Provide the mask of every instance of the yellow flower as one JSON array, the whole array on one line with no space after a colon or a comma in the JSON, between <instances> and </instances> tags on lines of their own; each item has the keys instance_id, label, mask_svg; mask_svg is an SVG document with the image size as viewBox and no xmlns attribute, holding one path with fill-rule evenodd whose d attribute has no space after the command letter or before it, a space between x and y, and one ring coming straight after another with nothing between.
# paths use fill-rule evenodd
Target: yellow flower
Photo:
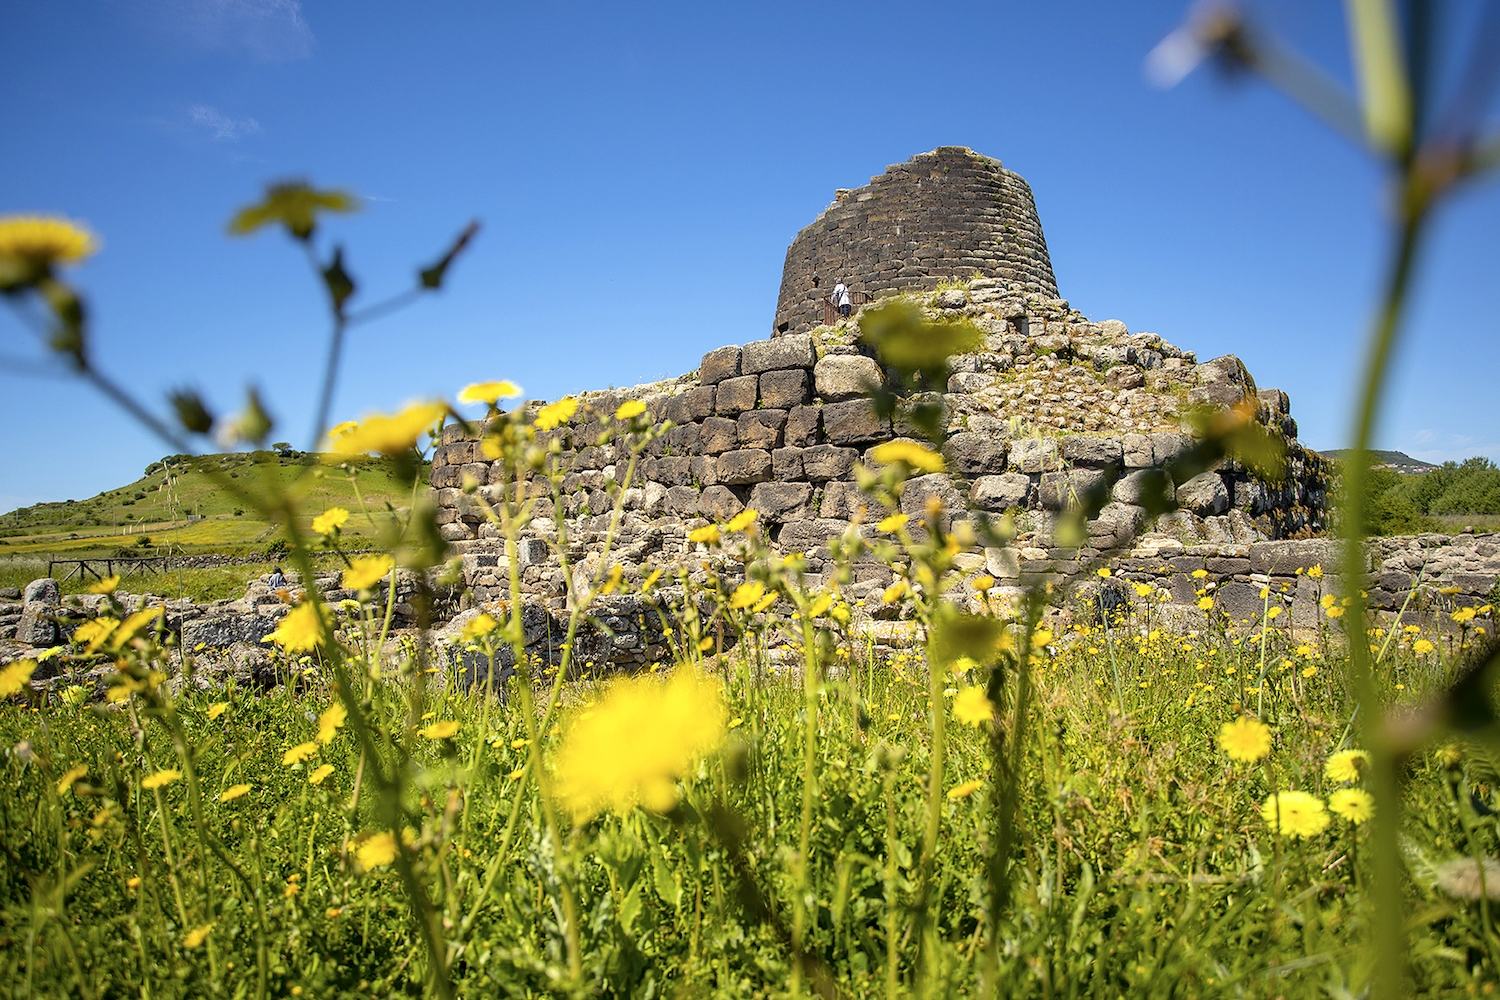
<instances>
[{"instance_id":1,"label":"yellow flower","mask_svg":"<svg viewBox=\"0 0 1500 1000\"><path fill-rule=\"evenodd\" d=\"M1219 738L1220 747L1233 760L1248 763L1259 761L1269 754L1271 747L1271 730L1257 718L1246 716L1224 724L1220 729Z\"/></svg>"},{"instance_id":2,"label":"yellow flower","mask_svg":"<svg viewBox=\"0 0 1500 1000\"><path fill-rule=\"evenodd\" d=\"M1198 608L1206 612L1212 609L1214 605L1213 599L1207 596L1203 596L1197 602Z\"/></svg>"},{"instance_id":3,"label":"yellow flower","mask_svg":"<svg viewBox=\"0 0 1500 1000\"><path fill-rule=\"evenodd\" d=\"M153 790L161 788L171 784L181 778L181 772L175 769L158 771L142 779L141 786L146 789Z\"/></svg>"},{"instance_id":4,"label":"yellow flower","mask_svg":"<svg viewBox=\"0 0 1500 1000\"><path fill-rule=\"evenodd\" d=\"M312 531L321 535L329 535L341 528L349 520L350 512L346 509L335 505L313 519L311 526Z\"/></svg>"},{"instance_id":5,"label":"yellow flower","mask_svg":"<svg viewBox=\"0 0 1500 1000\"><path fill-rule=\"evenodd\" d=\"M385 554L358 556L343 573L342 580L344 588L357 591L371 589L388 575L394 564L393 558Z\"/></svg>"},{"instance_id":6,"label":"yellow flower","mask_svg":"<svg viewBox=\"0 0 1500 1000\"><path fill-rule=\"evenodd\" d=\"M1305 678L1310 678L1316 675L1319 669L1314 665L1310 665L1301 670L1301 675Z\"/></svg>"},{"instance_id":7,"label":"yellow flower","mask_svg":"<svg viewBox=\"0 0 1500 1000\"><path fill-rule=\"evenodd\" d=\"M0 670L0 698L8 698L20 692L28 683L37 666L37 661L29 659L15 661Z\"/></svg>"},{"instance_id":8,"label":"yellow flower","mask_svg":"<svg viewBox=\"0 0 1500 1000\"><path fill-rule=\"evenodd\" d=\"M498 621L486 612L482 612L464 626L461 638L466 642L473 642L482 637L490 634L498 628Z\"/></svg>"},{"instance_id":9,"label":"yellow flower","mask_svg":"<svg viewBox=\"0 0 1500 1000\"><path fill-rule=\"evenodd\" d=\"M420 730L420 734L430 740L448 739L455 735L460 729L460 722L453 720L436 722Z\"/></svg>"},{"instance_id":10,"label":"yellow flower","mask_svg":"<svg viewBox=\"0 0 1500 1000\"><path fill-rule=\"evenodd\" d=\"M976 726L994 719L995 707L983 688L975 687L966 687L958 693L953 702L953 714L959 721Z\"/></svg>"},{"instance_id":11,"label":"yellow flower","mask_svg":"<svg viewBox=\"0 0 1500 1000\"><path fill-rule=\"evenodd\" d=\"M579 823L607 809L622 814L640 804L655 812L669 812L677 802L676 781L694 771L700 758L719 749L725 737L727 715L718 683L687 668L679 668L665 684L651 675L616 682L594 706L572 717L558 752L556 767L556 795Z\"/></svg>"},{"instance_id":12,"label":"yellow flower","mask_svg":"<svg viewBox=\"0 0 1500 1000\"><path fill-rule=\"evenodd\" d=\"M458 401L464 403L481 403L492 404L503 398L513 398L523 395L523 390L510 381L491 381L471 384L459 391L457 395Z\"/></svg>"},{"instance_id":13,"label":"yellow flower","mask_svg":"<svg viewBox=\"0 0 1500 1000\"><path fill-rule=\"evenodd\" d=\"M764 611L779 600L779 594L774 591L770 591L755 604L750 608L751 612L757 614Z\"/></svg>"},{"instance_id":14,"label":"yellow flower","mask_svg":"<svg viewBox=\"0 0 1500 1000\"><path fill-rule=\"evenodd\" d=\"M327 612L313 602L302 602L284 616L269 638L289 652L296 653L309 652L323 644L323 627L328 621Z\"/></svg>"},{"instance_id":15,"label":"yellow flower","mask_svg":"<svg viewBox=\"0 0 1500 1000\"><path fill-rule=\"evenodd\" d=\"M698 544L715 544L719 542L721 537L720 529L717 525L711 524L691 531L688 535L688 542Z\"/></svg>"},{"instance_id":16,"label":"yellow flower","mask_svg":"<svg viewBox=\"0 0 1500 1000\"><path fill-rule=\"evenodd\" d=\"M165 613L165 608L159 605L138 611L130 615L116 628L109 633L111 649L117 651L127 644L138 634L150 626Z\"/></svg>"},{"instance_id":17,"label":"yellow flower","mask_svg":"<svg viewBox=\"0 0 1500 1000\"><path fill-rule=\"evenodd\" d=\"M1425 655L1434 651L1435 647L1433 643L1424 638L1416 641L1412 646L1413 652L1419 655Z\"/></svg>"},{"instance_id":18,"label":"yellow flower","mask_svg":"<svg viewBox=\"0 0 1500 1000\"><path fill-rule=\"evenodd\" d=\"M71 790L75 782L88 774L88 766L79 764L71 768L63 774L56 784L57 794L61 796Z\"/></svg>"},{"instance_id":19,"label":"yellow flower","mask_svg":"<svg viewBox=\"0 0 1500 1000\"><path fill-rule=\"evenodd\" d=\"M355 855L361 867L368 870L389 865L397 858L398 844L395 837L389 831L381 831L365 835L356 841Z\"/></svg>"},{"instance_id":20,"label":"yellow flower","mask_svg":"<svg viewBox=\"0 0 1500 1000\"><path fill-rule=\"evenodd\" d=\"M995 587L996 583L995 578L987 574L984 574L971 579L971 585L975 591L982 592L986 592Z\"/></svg>"},{"instance_id":21,"label":"yellow flower","mask_svg":"<svg viewBox=\"0 0 1500 1000\"><path fill-rule=\"evenodd\" d=\"M283 755L282 762L283 766L293 766L318 752L318 744L314 742L304 742L288 749Z\"/></svg>"},{"instance_id":22,"label":"yellow flower","mask_svg":"<svg viewBox=\"0 0 1500 1000\"><path fill-rule=\"evenodd\" d=\"M725 525L726 529L731 532L741 532L747 530L756 520L758 513L754 508L747 508L736 515Z\"/></svg>"},{"instance_id":23,"label":"yellow flower","mask_svg":"<svg viewBox=\"0 0 1500 1000\"><path fill-rule=\"evenodd\" d=\"M1285 791L1268 796L1261 808L1262 818L1273 831L1297 838L1308 838L1323 833L1330 821L1323 802L1317 797L1301 791Z\"/></svg>"},{"instance_id":24,"label":"yellow flower","mask_svg":"<svg viewBox=\"0 0 1500 1000\"><path fill-rule=\"evenodd\" d=\"M535 428L539 430L551 430L569 421L577 411L579 405L577 399L569 397L541 407L534 421Z\"/></svg>"},{"instance_id":25,"label":"yellow flower","mask_svg":"<svg viewBox=\"0 0 1500 1000\"><path fill-rule=\"evenodd\" d=\"M1323 577L1323 570L1320 564L1317 564L1307 570L1307 575L1313 579L1317 579Z\"/></svg>"},{"instance_id":26,"label":"yellow flower","mask_svg":"<svg viewBox=\"0 0 1500 1000\"><path fill-rule=\"evenodd\" d=\"M1268 609L1266 613L1268 619L1273 619L1279 616L1283 612L1283 608L1280 606L1273 606Z\"/></svg>"},{"instance_id":27,"label":"yellow flower","mask_svg":"<svg viewBox=\"0 0 1500 1000\"><path fill-rule=\"evenodd\" d=\"M1332 608L1336 603L1336 597L1332 594L1324 594L1320 600L1320 604L1324 609Z\"/></svg>"},{"instance_id":28,"label":"yellow flower","mask_svg":"<svg viewBox=\"0 0 1500 1000\"><path fill-rule=\"evenodd\" d=\"M118 620L108 616L101 616L85 622L75 629L72 635L73 642L86 647L86 652L96 652L103 643L119 624Z\"/></svg>"},{"instance_id":29,"label":"yellow flower","mask_svg":"<svg viewBox=\"0 0 1500 1000\"><path fill-rule=\"evenodd\" d=\"M88 593L93 594L106 594L113 593L118 587L121 578L117 574L102 579L90 585L86 588Z\"/></svg>"},{"instance_id":30,"label":"yellow flower","mask_svg":"<svg viewBox=\"0 0 1500 1000\"><path fill-rule=\"evenodd\" d=\"M875 462L886 465L900 463L925 473L939 473L944 471L945 465L941 455L916 442L897 440L881 444L870 450L869 455Z\"/></svg>"},{"instance_id":31,"label":"yellow flower","mask_svg":"<svg viewBox=\"0 0 1500 1000\"><path fill-rule=\"evenodd\" d=\"M961 800L969 797L983 786L983 782L979 780L971 780L962 783L947 792L947 797L951 800Z\"/></svg>"},{"instance_id":32,"label":"yellow flower","mask_svg":"<svg viewBox=\"0 0 1500 1000\"><path fill-rule=\"evenodd\" d=\"M637 400L628 400L617 407L614 415L617 420L630 420L645 413L647 408L643 401Z\"/></svg>"},{"instance_id":33,"label":"yellow flower","mask_svg":"<svg viewBox=\"0 0 1500 1000\"><path fill-rule=\"evenodd\" d=\"M1331 781L1347 783L1358 781L1361 777L1363 770L1371 764L1371 758L1368 752L1356 749L1346 749L1330 755L1325 764L1325 776Z\"/></svg>"},{"instance_id":34,"label":"yellow flower","mask_svg":"<svg viewBox=\"0 0 1500 1000\"><path fill-rule=\"evenodd\" d=\"M192 930L185 935L183 939L183 946L189 949L194 949L200 946L211 932L213 924L204 924Z\"/></svg>"},{"instance_id":35,"label":"yellow flower","mask_svg":"<svg viewBox=\"0 0 1500 1000\"><path fill-rule=\"evenodd\" d=\"M892 533L898 530L907 524L909 520L908 514L900 513L894 513L881 520L877 525L877 530L886 533Z\"/></svg>"},{"instance_id":36,"label":"yellow flower","mask_svg":"<svg viewBox=\"0 0 1500 1000\"><path fill-rule=\"evenodd\" d=\"M80 225L58 217L8 216L0 219L0 258L7 258L35 267L46 267L53 264L80 261L97 252L99 242L95 236Z\"/></svg>"},{"instance_id":37,"label":"yellow flower","mask_svg":"<svg viewBox=\"0 0 1500 1000\"><path fill-rule=\"evenodd\" d=\"M316 739L318 743L329 744L336 737L338 729L342 728L347 718L347 711L342 702L336 701L321 713L318 720L319 728Z\"/></svg>"},{"instance_id":38,"label":"yellow flower","mask_svg":"<svg viewBox=\"0 0 1500 1000\"><path fill-rule=\"evenodd\" d=\"M1192 571L1191 576L1196 579L1201 579L1206 578L1208 574L1206 569L1200 568Z\"/></svg>"},{"instance_id":39,"label":"yellow flower","mask_svg":"<svg viewBox=\"0 0 1500 1000\"><path fill-rule=\"evenodd\" d=\"M1472 620L1476 615L1474 607L1464 607L1458 609L1451 613L1451 619L1456 623L1465 623Z\"/></svg>"},{"instance_id":40,"label":"yellow flower","mask_svg":"<svg viewBox=\"0 0 1500 1000\"><path fill-rule=\"evenodd\" d=\"M213 720L224 714L229 709L229 702L218 702L210 706L206 713L208 719Z\"/></svg>"},{"instance_id":41,"label":"yellow flower","mask_svg":"<svg viewBox=\"0 0 1500 1000\"><path fill-rule=\"evenodd\" d=\"M1328 809L1353 824L1361 824L1372 818L1374 811L1374 800L1370 793L1362 789L1352 788L1344 788L1334 792L1329 796Z\"/></svg>"},{"instance_id":42,"label":"yellow flower","mask_svg":"<svg viewBox=\"0 0 1500 1000\"><path fill-rule=\"evenodd\" d=\"M229 802L241 797L250 791L253 786L243 783L234 785L224 790L218 798L220 802Z\"/></svg>"},{"instance_id":43,"label":"yellow flower","mask_svg":"<svg viewBox=\"0 0 1500 1000\"><path fill-rule=\"evenodd\" d=\"M1342 607L1335 606L1326 609L1326 614L1329 619L1336 619L1342 617L1346 610Z\"/></svg>"},{"instance_id":44,"label":"yellow flower","mask_svg":"<svg viewBox=\"0 0 1500 1000\"><path fill-rule=\"evenodd\" d=\"M1142 582L1133 582L1132 587L1137 596L1141 598L1149 597L1153 592L1153 587L1149 584Z\"/></svg>"},{"instance_id":45,"label":"yellow flower","mask_svg":"<svg viewBox=\"0 0 1500 1000\"><path fill-rule=\"evenodd\" d=\"M330 775L334 772L334 767L330 764L323 764L313 770L309 776L308 781L310 785L319 785Z\"/></svg>"},{"instance_id":46,"label":"yellow flower","mask_svg":"<svg viewBox=\"0 0 1500 1000\"><path fill-rule=\"evenodd\" d=\"M405 453L447 413L447 407L439 402L412 403L395 415L371 414L359 423L347 422L336 426L330 433L329 447L335 455L344 456L377 453L389 456Z\"/></svg>"},{"instance_id":47,"label":"yellow flower","mask_svg":"<svg viewBox=\"0 0 1500 1000\"><path fill-rule=\"evenodd\" d=\"M738 586L729 601L729 607L733 609L742 609L750 607L755 604L764 596L766 588L763 584L757 581L749 581Z\"/></svg>"},{"instance_id":48,"label":"yellow flower","mask_svg":"<svg viewBox=\"0 0 1500 1000\"><path fill-rule=\"evenodd\" d=\"M1435 753L1442 765L1448 768L1457 767L1464 757L1463 747L1457 743L1449 743L1438 747Z\"/></svg>"},{"instance_id":49,"label":"yellow flower","mask_svg":"<svg viewBox=\"0 0 1500 1000\"><path fill-rule=\"evenodd\" d=\"M908 587L904 580L897 580L884 590L881 601L885 604L891 604L901 599L907 593Z\"/></svg>"},{"instance_id":50,"label":"yellow flower","mask_svg":"<svg viewBox=\"0 0 1500 1000\"><path fill-rule=\"evenodd\" d=\"M826 613L833 603L834 595L825 593L817 598L809 608L806 615L810 619L815 619Z\"/></svg>"}]
</instances>

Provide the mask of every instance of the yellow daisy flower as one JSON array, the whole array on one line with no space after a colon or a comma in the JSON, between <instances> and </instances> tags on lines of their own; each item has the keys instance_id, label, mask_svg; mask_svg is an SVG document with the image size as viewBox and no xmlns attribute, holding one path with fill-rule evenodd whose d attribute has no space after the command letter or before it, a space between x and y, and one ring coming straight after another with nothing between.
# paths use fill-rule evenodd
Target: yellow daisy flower
<instances>
[{"instance_id":1,"label":"yellow daisy flower","mask_svg":"<svg viewBox=\"0 0 1500 1000\"><path fill-rule=\"evenodd\" d=\"M346 589L359 591L372 589L389 574L394 564L393 557L385 554L363 555L353 559L349 567L343 571L342 584Z\"/></svg>"},{"instance_id":2,"label":"yellow daisy flower","mask_svg":"<svg viewBox=\"0 0 1500 1000\"><path fill-rule=\"evenodd\" d=\"M524 392L520 387L507 380L470 384L458 392L457 397L458 401L464 403L481 403L492 404L503 398L512 398L521 396Z\"/></svg>"},{"instance_id":3,"label":"yellow daisy flower","mask_svg":"<svg viewBox=\"0 0 1500 1000\"><path fill-rule=\"evenodd\" d=\"M1269 754L1271 747L1271 730L1257 718L1246 716L1224 724L1220 729L1219 738L1220 747L1231 759L1246 763L1252 763L1261 760Z\"/></svg>"},{"instance_id":4,"label":"yellow daisy flower","mask_svg":"<svg viewBox=\"0 0 1500 1000\"><path fill-rule=\"evenodd\" d=\"M1299 839L1309 838L1322 833L1330 823L1329 816L1321 799L1302 791L1284 791L1268 796L1261 808L1262 817L1272 830Z\"/></svg>"}]
</instances>

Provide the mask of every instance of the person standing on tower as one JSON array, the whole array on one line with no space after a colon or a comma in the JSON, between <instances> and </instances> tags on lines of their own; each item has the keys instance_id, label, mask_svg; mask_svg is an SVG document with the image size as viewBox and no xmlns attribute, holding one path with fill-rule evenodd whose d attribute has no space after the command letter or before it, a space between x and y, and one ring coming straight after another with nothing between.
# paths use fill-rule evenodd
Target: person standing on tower
<instances>
[{"instance_id":1,"label":"person standing on tower","mask_svg":"<svg viewBox=\"0 0 1500 1000\"><path fill-rule=\"evenodd\" d=\"M849 290L843 280L838 278L830 296L830 302L836 306L841 317L847 318L851 315L852 301Z\"/></svg>"}]
</instances>

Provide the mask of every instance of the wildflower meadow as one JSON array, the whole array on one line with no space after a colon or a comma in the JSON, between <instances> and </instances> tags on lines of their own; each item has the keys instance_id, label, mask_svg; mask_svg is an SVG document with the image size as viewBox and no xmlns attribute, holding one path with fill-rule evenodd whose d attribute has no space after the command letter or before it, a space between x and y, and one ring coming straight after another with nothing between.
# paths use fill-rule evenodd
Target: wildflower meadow
<instances>
[{"instance_id":1,"label":"wildflower meadow","mask_svg":"<svg viewBox=\"0 0 1500 1000\"><path fill-rule=\"evenodd\" d=\"M754 509L692 531L700 565L623 570L608 554L570 580L561 663L529 657L516 547L540 500L558 500L564 475L556 431L586 416L577 398L530 406L510 381L476 381L455 397L487 408L475 422L442 398L335 424L330 403L348 330L437 289L478 228L472 225L404 291L357 311L341 252L319 246L320 228L358 204L349 193L282 184L230 221L235 235L280 231L311 259L332 323L313 441L326 476L373 455L415 498L408 510L361 504L301 510L295 480L220 477L219 486L288 536L287 612L269 636L280 684L270 689L209 683L156 607L132 611L116 577L96 584L106 610L42 656L0 667L0 994L19 997L958 997L1238 997L1491 996L1500 980L1500 721L1493 605L1457 609L1421 626L1370 616L1359 587L1360 464L1348 482L1346 592L1329 589L1311 627L1292 624L1269 586L1258 619L1230 619L1205 584L1193 628L1166 614L1151 582L1125 581L1136 600L1116 608L1040 585L1017 597L958 557L1014 531L1013 524L948 519L936 498L915 518L900 506L908 478L944 469L939 432L879 445L856 475L874 518L830 543L830 570L811 575L805 554L774 548ZM0 290L72 370L183 454L268 442L275 425L255 390L231 416L184 389L159 411L97 366L83 294L66 280L67 267L99 249L96 235L61 217L0 219ZM1440 172L1376 19L1384 5L1350 3L1363 58L1369 142L1408 197L1361 396L1356 449L1366 448L1425 213L1453 185L1487 165L1476 154ZM510 594L466 619L459 666L433 657L424 600L459 574L422 494L422 456L457 421L505 473L478 502L509 555ZM632 676L605 675L574 659L574 641L600 595L636 595L659 616L671 652ZM970 346L962 329L887 314L871 347L912 386L946 376L948 359ZM607 487L616 520L646 446L669 428L637 400L591 417L622 459ZM882 598L901 640L877 646L845 595L858 560L881 562L894 579ZM1236 21L1187 28L1205 54L1277 76ZM1218 456L1262 457L1246 420L1228 412L1198 428ZM417 628L393 629L396 573L417 578ZM346 600L328 601L315 585L314 553L337 560ZM571 543L561 526L547 542L567 567ZM350 552L345 532L355 524L376 546Z\"/></svg>"}]
</instances>

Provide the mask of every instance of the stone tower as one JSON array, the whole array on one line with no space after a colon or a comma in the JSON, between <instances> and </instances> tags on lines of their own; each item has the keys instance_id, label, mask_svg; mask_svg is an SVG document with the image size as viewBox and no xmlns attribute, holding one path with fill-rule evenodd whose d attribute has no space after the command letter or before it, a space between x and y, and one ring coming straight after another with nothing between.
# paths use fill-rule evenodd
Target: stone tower
<instances>
[{"instance_id":1,"label":"stone tower","mask_svg":"<svg viewBox=\"0 0 1500 1000\"><path fill-rule=\"evenodd\" d=\"M836 201L797 235L787 251L772 336L803 333L823 322L823 303L839 278L864 302L895 292L932 288L946 278L973 278L976 272L1020 290L1057 296L1057 286L1031 190L1023 177L1004 169L1000 162L964 147L948 146L918 155L876 177L866 187L836 192Z\"/></svg>"}]
</instances>

